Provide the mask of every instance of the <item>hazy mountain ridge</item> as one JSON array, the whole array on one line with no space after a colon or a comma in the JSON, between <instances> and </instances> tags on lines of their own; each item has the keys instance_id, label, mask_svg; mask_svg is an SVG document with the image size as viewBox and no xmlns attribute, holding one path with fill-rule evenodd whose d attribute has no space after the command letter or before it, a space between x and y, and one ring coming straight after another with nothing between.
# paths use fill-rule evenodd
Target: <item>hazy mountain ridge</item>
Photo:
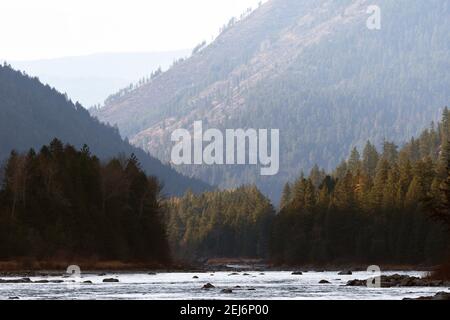
<instances>
[{"instance_id":1,"label":"hazy mountain ridge","mask_svg":"<svg viewBox=\"0 0 450 320\"><path fill-rule=\"evenodd\" d=\"M108 95L138 81L143 77L147 77L154 71L160 67L165 71L176 60L183 57L189 56L190 50L178 50L176 51L140 53L104 53L81 56L25 61L10 61L11 65L16 69L23 71L30 75L39 77L42 82L50 85L56 88L61 92L66 92L71 99L75 101L79 101L83 106L88 107L99 104L103 104Z\"/></svg>"},{"instance_id":2,"label":"hazy mountain ridge","mask_svg":"<svg viewBox=\"0 0 450 320\"><path fill-rule=\"evenodd\" d=\"M90 116L89 112L79 104L74 104L64 95L51 88L40 83L38 79L29 77L5 65L0 67L0 162L4 161L12 150L25 151L30 148L40 149L42 145L46 144L56 137L66 143L74 144L78 149L86 143L92 152L103 160L118 156L121 152L125 155L135 154L141 163L144 170L149 174L157 176L165 186L163 192L172 195L179 195L190 189L197 191L202 191L210 189L207 184L181 175L169 166L163 165L159 160L152 157L142 150L132 146L121 138L118 130L100 123Z\"/></svg>"},{"instance_id":3,"label":"hazy mountain ridge","mask_svg":"<svg viewBox=\"0 0 450 320\"><path fill-rule=\"evenodd\" d=\"M314 1L272 0L224 32L208 47L161 75L155 80L97 112L99 119L119 126L122 134L129 137L132 143L151 151L161 159L169 160L170 133L176 128L190 128L194 120L203 120L205 126L223 128L281 128L281 173L275 178L258 178L258 171L248 167L211 167L187 166L179 169L211 182L226 186L256 182L265 191L271 194L279 194L282 180L309 168L315 163L329 169L347 156L352 146L361 146L368 139L380 143L385 137L403 143L437 118L449 99L450 76L444 72L450 68L449 22L450 4L440 1L354 1ZM379 5L382 13L382 29L377 32L366 28L367 8L371 5Z\"/></svg>"}]
</instances>

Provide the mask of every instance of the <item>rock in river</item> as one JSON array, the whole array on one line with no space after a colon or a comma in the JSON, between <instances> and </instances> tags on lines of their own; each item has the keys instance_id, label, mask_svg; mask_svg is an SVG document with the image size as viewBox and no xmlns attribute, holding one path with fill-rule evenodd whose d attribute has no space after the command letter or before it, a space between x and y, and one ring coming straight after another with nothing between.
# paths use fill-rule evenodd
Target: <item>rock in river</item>
<instances>
[{"instance_id":1,"label":"rock in river","mask_svg":"<svg viewBox=\"0 0 450 320\"><path fill-rule=\"evenodd\" d=\"M339 272L338 275L352 275L352 271L348 270L346 270Z\"/></svg>"},{"instance_id":2,"label":"rock in river","mask_svg":"<svg viewBox=\"0 0 450 320\"><path fill-rule=\"evenodd\" d=\"M405 275L400 275L397 274L389 276L381 276L381 288L402 287L437 287L446 286L450 285L450 283L444 281L434 280L429 279L425 278L412 277ZM367 286L367 280L359 280L355 279L357 280L352 280L347 282L347 286Z\"/></svg>"},{"instance_id":3,"label":"rock in river","mask_svg":"<svg viewBox=\"0 0 450 320\"><path fill-rule=\"evenodd\" d=\"M203 288L204 289L211 289L216 287L210 283L208 283L204 285Z\"/></svg>"},{"instance_id":4,"label":"rock in river","mask_svg":"<svg viewBox=\"0 0 450 320\"><path fill-rule=\"evenodd\" d=\"M13 283L17 284L24 283L32 283L31 279L29 278L22 278L20 279L16 279L8 280L0 279L0 283L8 284L9 283Z\"/></svg>"},{"instance_id":5,"label":"rock in river","mask_svg":"<svg viewBox=\"0 0 450 320\"><path fill-rule=\"evenodd\" d=\"M36 280L38 281L34 281L34 283L43 284L51 282L48 280Z\"/></svg>"}]
</instances>

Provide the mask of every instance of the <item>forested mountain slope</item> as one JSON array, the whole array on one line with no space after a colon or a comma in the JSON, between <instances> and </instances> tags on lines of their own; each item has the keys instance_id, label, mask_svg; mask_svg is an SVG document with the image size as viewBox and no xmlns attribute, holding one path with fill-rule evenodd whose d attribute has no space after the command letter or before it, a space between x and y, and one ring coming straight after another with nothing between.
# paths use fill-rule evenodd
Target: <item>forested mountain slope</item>
<instances>
[{"instance_id":1,"label":"forested mountain slope","mask_svg":"<svg viewBox=\"0 0 450 320\"><path fill-rule=\"evenodd\" d=\"M400 143L417 134L433 120L437 120L443 107L449 103L450 70L450 2L437 0L426 1L414 0L351 0L270 0L244 19L231 23L213 43L154 79L149 83L112 101L93 113L103 121L118 125L122 134L134 144L150 151L161 159L170 160L170 134L177 128L189 128L195 120L203 120L205 127L230 128L280 128L281 171L276 177L260 178L258 168L237 166L186 166L178 169L220 186L234 186L244 183L255 183L274 198L280 193L283 181L303 170L309 170L315 163L330 170L346 156L353 146L361 146L369 139L379 145L385 137ZM381 11L381 30L369 30L365 24L370 16L366 9L377 4Z\"/></svg>"},{"instance_id":2,"label":"forested mountain slope","mask_svg":"<svg viewBox=\"0 0 450 320\"><path fill-rule=\"evenodd\" d=\"M37 78L31 78L5 65L0 67L0 161L4 161L12 150L25 151L31 148L38 148L56 138L65 143L69 143L80 149L86 143L90 148L92 153L104 160L117 156L121 153L127 156L133 153L137 156L144 170L149 174L157 176L164 185L164 193L175 195L181 194L188 189L196 191L203 191L209 189L208 185L195 179L188 178L178 173L170 167L163 164L140 149L132 146L121 138L118 130L100 123L95 119L79 104L74 104L63 95L48 86L41 84Z\"/></svg>"}]
</instances>

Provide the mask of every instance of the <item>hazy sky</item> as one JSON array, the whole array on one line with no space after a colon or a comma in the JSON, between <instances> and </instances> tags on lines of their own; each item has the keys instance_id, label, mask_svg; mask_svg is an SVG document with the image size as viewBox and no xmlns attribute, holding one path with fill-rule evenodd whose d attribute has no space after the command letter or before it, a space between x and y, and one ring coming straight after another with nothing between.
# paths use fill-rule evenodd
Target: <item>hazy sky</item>
<instances>
[{"instance_id":1,"label":"hazy sky","mask_svg":"<svg viewBox=\"0 0 450 320\"><path fill-rule=\"evenodd\" d=\"M256 7L260 0L37 0L0 0L0 58L9 60L50 58L66 56L82 55L103 52L119 52L160 51L191 48L203 40L211 40L212 35L217 35L219 28L234 16L238 16L248 7Z\"/></svg>"}]
</instances>

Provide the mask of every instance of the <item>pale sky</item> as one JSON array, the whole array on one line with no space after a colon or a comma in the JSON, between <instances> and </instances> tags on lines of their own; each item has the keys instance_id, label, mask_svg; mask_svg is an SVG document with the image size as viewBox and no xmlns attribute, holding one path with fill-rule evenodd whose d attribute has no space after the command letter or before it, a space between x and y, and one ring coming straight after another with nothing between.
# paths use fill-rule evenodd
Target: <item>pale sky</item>
<instances>
[{"instance_id":1,"label":"pale sky","mask_svg":"<svg viewBox=\"0 0 450 320\"><path fill-rule=\"evenodd\" d=\"M192 48L203 40L210 41L212 37L216 36L221 26L229 21L231 17L238 16L249 7L256 8L260 0L0 0L0 59L13 60L25 60L74 56L108 52L141 52L174 50Z\"/></svg>"}]
</instances>

